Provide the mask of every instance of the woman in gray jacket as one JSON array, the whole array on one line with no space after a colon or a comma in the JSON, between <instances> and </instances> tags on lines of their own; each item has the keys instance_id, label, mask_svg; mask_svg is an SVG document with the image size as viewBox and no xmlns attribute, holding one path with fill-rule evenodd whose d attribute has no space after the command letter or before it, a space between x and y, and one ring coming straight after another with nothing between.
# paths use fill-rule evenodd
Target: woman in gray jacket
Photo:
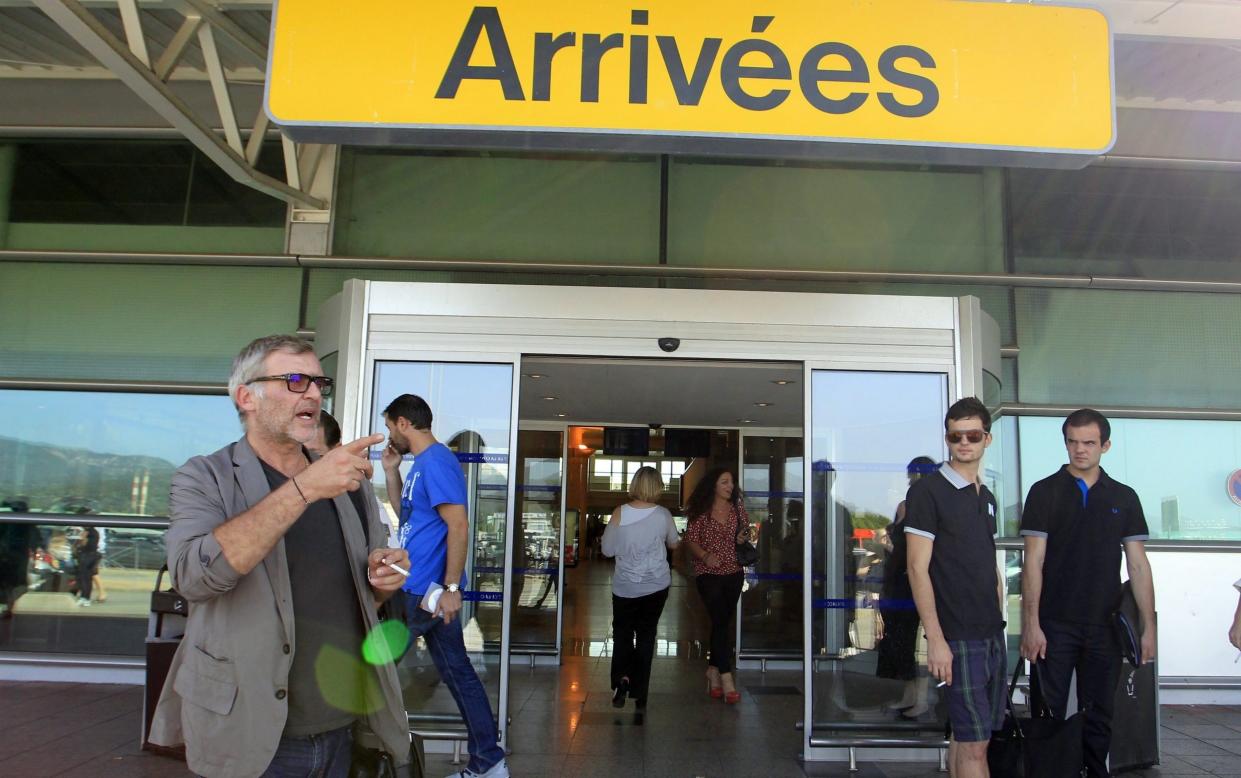
<instances>
[{"instance_id":1,"label":"woman in gray jacket","mask_svg":"<svg viewBox=\"0 0 1241 778\"><path fill-rule=\"evenodd\" d=\"M602 537L602 554L617 559L612 584L614 646L611 673L614 707L623 708L627 696L632 696L639 710L645 710L658 622L668 595L671 580L667 551L677 546L679 537L670 512L657 504L663 492L663 482L657 470L645 465L634 474L629 490L631 500L614 511Z\"/></svg>"}]
</instances>

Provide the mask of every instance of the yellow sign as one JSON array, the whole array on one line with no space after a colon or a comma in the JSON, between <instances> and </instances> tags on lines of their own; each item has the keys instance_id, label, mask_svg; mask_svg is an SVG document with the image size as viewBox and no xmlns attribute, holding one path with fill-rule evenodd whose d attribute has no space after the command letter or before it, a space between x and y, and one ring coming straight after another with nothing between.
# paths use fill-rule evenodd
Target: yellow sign
<instances>
[{"instance_id":1,"label":"yellow sign","mask_svg":"<svg viewBox=\"0 0 1241 778\"><path fill-rule=\"evenodd\" d=\"M458 136L467 145L495 135L552 135L543 145L572 145L570 136L591 137L591 147L659 148L738 148L737 142L834 143L1095 156L1109 149L1115 137L1111 37L1106 18L1097 10L1082 7L934 0L719 0L710 3L651 0L623 4L585 0L486 0L485 5L453 0L278 0L274 16L266 106L273 120L296 136L355 140Z\"/></svg>"}]
</instances>

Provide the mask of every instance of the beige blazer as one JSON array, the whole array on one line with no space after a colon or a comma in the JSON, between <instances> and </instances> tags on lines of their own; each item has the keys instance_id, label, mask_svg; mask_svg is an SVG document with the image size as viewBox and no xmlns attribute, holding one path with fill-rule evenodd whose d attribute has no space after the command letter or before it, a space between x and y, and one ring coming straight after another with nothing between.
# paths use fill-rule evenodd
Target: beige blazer
<instances>
[{"instance_id":1,"label":"beige blazer","mask_svg":"<svg viewBox=\"0 0 1241 778\"><path fill-rule=\"evenodd\" d=\"M270 492L266 476L252 448L244 438L210 455L191 458L173 476L170 499L171 523L165 539L172 584L190 603L185 635L176 652L154 716L150 741L165 746L185 744L189 768L199 775L247 778L261 775L273 758L286 722L288 677L296 647L290 582L283 538L252 572L240 576L228 562L211 530L262 501ZM367 724L400 766L408 765L410 735L395 665L391 662L374 667L378 684L369 686ZM359 603L368 632L378 624L375 601L366 577L367 541L348 493L334 499L350 560ZM386 546L387 534L369 483L363 482L370 548Z\"/></svg>"}]
</instances>

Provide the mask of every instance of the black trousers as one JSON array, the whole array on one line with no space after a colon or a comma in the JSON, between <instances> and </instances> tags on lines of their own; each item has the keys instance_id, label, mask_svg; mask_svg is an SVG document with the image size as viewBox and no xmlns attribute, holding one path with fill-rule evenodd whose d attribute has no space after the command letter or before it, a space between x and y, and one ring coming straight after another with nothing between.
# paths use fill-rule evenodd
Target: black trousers
<instances>
[{"instance_id":1,"label":"black trousers","mask_svg":"<svg viewBox=\"0 0 1241 778\"><path fill-rule=\"evenodd\" d=\"M725 575L700 574L696 578L697 588L706 607L711 624L708 663L723 673L732 672L733 646L732 625L738 599L742 590L743 572Z\"/></svg>"},{"instance_id":2,"label":"black trousers","mask_svg":"<svg viewBox=\"0 0 1241 778\"><path fill-rule=\"evenodd\" d=\"M1083 754L1088 776L1108 777L1107 760L1110 748L1112 719L1115 695L1122 660L1120 647L1111 624L1084 624L1056 621L1042 621L1041 626L1047 640L1046 659L1038 664L1038 681L1043 696L1053 715L1063 718L1067 708L1067 701L1072 673L1077 670L1077 709L1084 712Z\"/></svg>"},{"instance_id":3,"label":"black trousers","mask_svg":"<svg viewBox=\"0 0 1241 778\"><path fill-rule=\"evenodd\" d=\"M97 574L101 555L97 552L84 552L78 558L78 565L76 575L80 597L90 601L93 590L93 577Z\"/></svg>"},{"instance_id":4,"label":"black trousers","mask_svg":"<svg viewBox=\"0 0 1241 778\"><path fill-rule=\"evenodd\" d=\"M646 700L654 651L658 622L670 591L666 588L648 595L632 598L612 596L614 647L611 669L611 687L616 688L622 678L629 678L630 695L637 700Z\"/></svg>"}]
</instances>

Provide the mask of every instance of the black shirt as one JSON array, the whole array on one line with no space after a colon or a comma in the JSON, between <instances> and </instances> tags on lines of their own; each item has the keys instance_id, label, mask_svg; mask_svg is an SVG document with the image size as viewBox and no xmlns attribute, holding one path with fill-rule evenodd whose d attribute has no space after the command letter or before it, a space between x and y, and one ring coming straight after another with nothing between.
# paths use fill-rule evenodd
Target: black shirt
<instances>
[{"instance_id":1,"label":"black shirt","mask_svg":"<svg viewBox=\"0 0 1241 778\"><path fill-rule=\"evenodd\" d=\"M949 640L980 640L992 638L1002 631L1005 624L999 603L996 552L994 540L997 531L995 498L986 486L976 488L946 463L936 472L915 482L907 492L905 532L933 539L934 543L929 572L933 587L938 618L945 638Z\"/></svg>"},{"instance_id":2,"label":"black shirt","mask_svg":"<svg viewBox=\"0 0 1241 778\"><path fill-rule=\"evenodd\" d=\"M1122 587L1119 575L1123 542L1148 540L1149 533L1140 502L1133 489L1112 479L1101 468L1098 481L1083 493L1084 483L1072 475L1066 465L1057 473L1034 484L1027 495L1022 517L1020 535L1047 537L1039 612L1040 619L1092 624L1107 624L1119 603Z\"/></svg>"},{"instance_id":3,"label":"black shirt","mask_svg":"<svg viewBox=\"0 0 1241 778\"><path fill-rule=\"evenodd\" d=\"M295 646L289 678L288 713L284 735L298 737L321 733L351 725L358 716L366 711L364 693L370 675L360 653L365 628L336 508L330 499L311 503L283 537L293 599ZM269 485L276 490L288 478L262 461Z\"/></svg>"}]
</instances>

